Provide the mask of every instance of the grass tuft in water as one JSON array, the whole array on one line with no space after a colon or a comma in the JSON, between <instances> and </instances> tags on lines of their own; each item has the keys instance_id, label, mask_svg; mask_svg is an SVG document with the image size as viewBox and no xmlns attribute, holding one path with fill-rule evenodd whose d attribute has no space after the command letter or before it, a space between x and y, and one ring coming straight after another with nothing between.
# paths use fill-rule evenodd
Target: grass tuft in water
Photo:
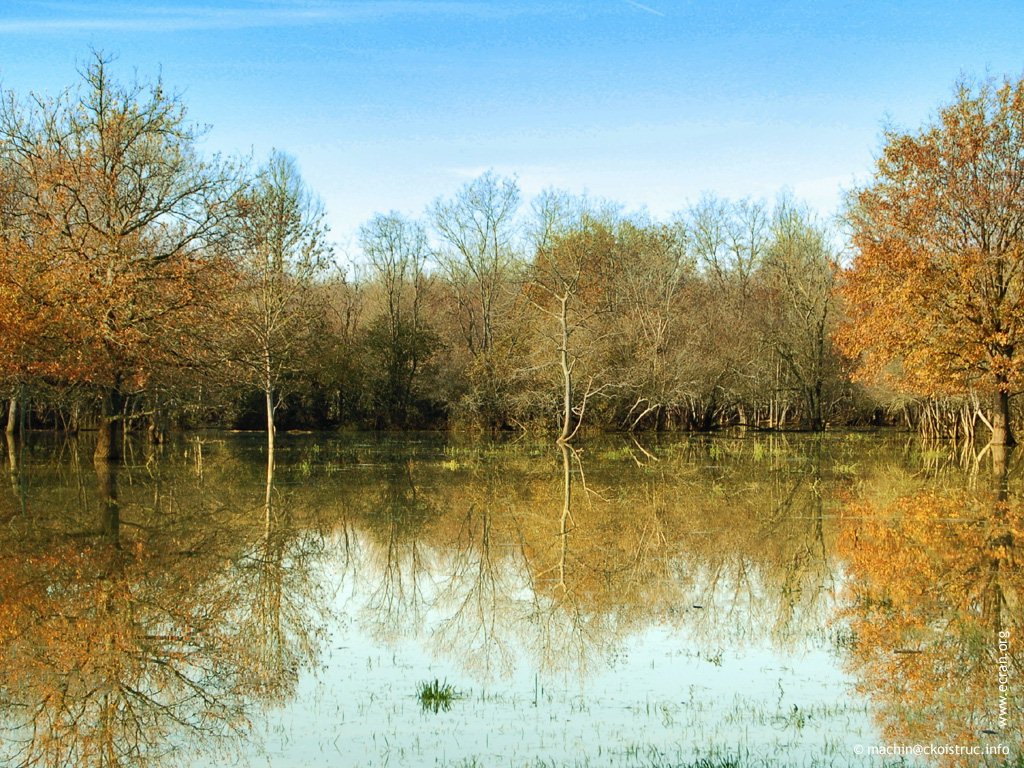
<instances>
[{"instance_id":1,"label":"grass tuft in water","mask_svg":"<svg viewBox=\"0 0 1024 768\"><path fill-rule=\"evenodd\" d=\"M432 681L419 683L418 698L423 710L437 713L441 711L448 711L451 707L454 700L460 697L454 688L446 680L443 684L436 679Z\"/></svg>"}]
</instances>

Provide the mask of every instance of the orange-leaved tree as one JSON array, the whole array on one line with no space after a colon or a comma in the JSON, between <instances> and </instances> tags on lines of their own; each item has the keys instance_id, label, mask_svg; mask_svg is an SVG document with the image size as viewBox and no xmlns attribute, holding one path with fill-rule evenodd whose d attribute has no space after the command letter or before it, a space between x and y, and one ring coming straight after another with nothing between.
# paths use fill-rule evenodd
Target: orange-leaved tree
<instances>
[{"instance_id":1,"label":"orange-leaved tree","mask_svg":"<svg viewBox=\"0 0 1024 768\"><path fill-rule=\"evenodd\" d=\"M886 379L904 391L925 397L978 394L993 398L992 441L997 444L1015 443L1009 421L1010 401L1024 382L1024 356L1019 351L1024 331L1024 82L960 84L954 99L918 132L905 133L889 129L871 181L853 194L848 212L856 255L843 286L850 319L838 336L843 349L861 361L861 377Z\"/></svg>"},{"instance_id":2,"label":"orange-leaved tree","mask_svg":"<svg viewBox=\"0 0 1024 768\"><path fill-rule=\"evenodd\" d=\"M148 388L155 370L184 363L198 323L214 314L196 311L209 296L210 274L219 263L212 245L221 235L233 183L219 163L202 161L196 151L201 132L187 121L181 100L157 83L122 86L112 79L105 59L99 53L82 74L81 86L52 99L35 96L23 103L8 93L0 103L0 155L16 181L3 235L4 269L0 299L53 336L50 344L40 346L38 334L27 334L31 344L15 346L20 356L6 366L88 385L103 407L95 458L118 459L117 426L125 396ZM0 342L27 336L21 323L4 330Z\"/></svg>"}]
</instances>

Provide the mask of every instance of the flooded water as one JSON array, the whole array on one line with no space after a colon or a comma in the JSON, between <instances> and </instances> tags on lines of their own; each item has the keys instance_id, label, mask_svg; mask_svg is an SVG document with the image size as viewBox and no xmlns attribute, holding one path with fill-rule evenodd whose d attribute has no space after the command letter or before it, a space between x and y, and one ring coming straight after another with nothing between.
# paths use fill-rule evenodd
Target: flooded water
<instances>
[{"instance_id":1,"label":"flooded water","mask_svg":"<svg viewBox=\"0 0 1024 768\"><path fill-rule=\"evenodd\" d=\"M261 436L206 433L153 449L139 447L119 469L96 470L86 445L37 439L12 457L0 502L0 764L18 766L493 766L962 765L1022 763L1022 522L1020 455L962 454L901 435L723 436L657 441L612 437L585 442L578 451L530 442L482 442L434 437L284 436L270 473Z\"/></svg>"}]
</instances>

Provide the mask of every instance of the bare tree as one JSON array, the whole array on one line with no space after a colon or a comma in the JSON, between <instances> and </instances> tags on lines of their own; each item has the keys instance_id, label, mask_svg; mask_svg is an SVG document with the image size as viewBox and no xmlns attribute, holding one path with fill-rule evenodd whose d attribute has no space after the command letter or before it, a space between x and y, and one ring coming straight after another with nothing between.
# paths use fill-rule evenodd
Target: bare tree
<instances>
[{"instance_id":1,"label":"bare tree","mask_svg":"<svg viewBox=\"0 0 1024 768\"><path fill-rule=\"evenodd\" d=\"M360 229L359 237L361 246L381 291L382 315L371 327L372 338L383 357L384 387L378 392L379 410L389 410L389 421L404 427L409 416L416 379L431 344L423 312L423 303L428 281L424 268L430 252L426 231L419 222L407 220L396 212L385 215L377 215Z\"/></svg>"},{"instance_id":2,"label":"bare tree","mask_svg":"<svg viewBox=\"0 0 1024 768\"><path fill-rule=\"evenodd\" d=\"M837 267L825 229L814 221L809 213L784 199L778 206L772 221L772 239L764 261L762 277L765 287L764 331L768 344L774 349L802 400L804 425L816 431L824 428L828 407L825 400L829 383L839 379L840 358L831 341L836 321L834 298Z\"/></svg>"},{"instance_id":3,"label":"bare tree","mask_svg":"<svg viewBox=\"0 0 1024 768\"><path fill-rule=\"evenodd\" d=\"M431 220L444 244L438 256L441 269L452 291L456 305L455 312L463 343L471 358L470 385L478 413L494 426L502 420L501 414L505 406L507 385L518 338L514 326L515 294L510 284L517 265L516 218L520 202L519 189L514 179L500 177L489 171L459 190L451 200L436 200L430 209Z\"/></svg>"},{"instance_id":4,"label":"bare tree","mask_svg":"<svg viewBox=\"0 0 1024 768\"><path fill-rule=\"evenodd\" d=\"M686 212L677 223L684 231L689 255L696 267L699 280L693 287L690 303L682 317L690 353L683 358L685 376L690 382L690 425L706 430L731 417L745 422L744 403L755 402L760 395L760 368L764 362L763 350L759 349L756 316L758 298L754 293L755 279L769 241L769 219L764 203L745 200L735 203L709 196L704 198Z\"/></svg>"},{"instance_id":5,"label":"bare tree","mask_svg":"<svg viewBox=\"0 0 1024 768\"><path fill-rule=\"evenodd\" d=\"M683 322L686 315L694 312L696 308L688 303L695 279L693 259L686 252L684 232L681 227L668 227L641 220L620 222L618 229L619 257L622 268L616 281L614 317L618 328L616 357L620 362L617 378L634 399L620 423L631 430L648 420L658 429L666 427L670 418L685 409L691 383L686 376L686 357L691 354Z\"/></svg>"},{"instance_id":6,"label":"bare tree","mask_svg":"<svg viewBox=\"0 0 1024 768\"><path fill-rule=\"evenodd\" d=\"M555 332L547 335L555 348L561 383L559 444L571 441L580 430L589 398L606 387L607 383L596 385L592 362L599 356L599 342L607 333L595 322L608 308L608 267L614 262L617 245L615 233L610 226L585 213L578 221L567 226L554 224L542 215L541 237L526 292L535 308L554 323ZM592 366L582 393L578 393L579 363L589 359Z\"/></svg>"},{"instance_id":7,"label":"bare tree","mask_svg":"<svg viewBox=\"0 0 1024 768\"><path fill-rule=\"evenodd\" d=\"M438 200L431 207L433 222L449 249L441 254L441 266L452 283L461 289L459 296L467 345L474 354L485 354L493 347L496 320L503 284L515 260L514 233L513 223L520 203L519 189L514 179L500 177L489 171L465 186L449 201Z\"/></svg>"},{"instance_id":8,"label":"bare tree","mask_svg":"<svg viewBox=\"0 0 1024 768\"><path fill-rule=\"evenodd\" d=\"M239 335L234 356L264 393L269 454L273 455L276 409L282 396L285 377L294 370L314 338L315 322L324 316L318 306L319 293L313 290L316 281L326 268L332 249L326 239L327 232L322 205L306 186L293 159L281 152L275 151L237 202L235 228L241 267L238 305L233 320Z\"/></svg>"}]
</instances>

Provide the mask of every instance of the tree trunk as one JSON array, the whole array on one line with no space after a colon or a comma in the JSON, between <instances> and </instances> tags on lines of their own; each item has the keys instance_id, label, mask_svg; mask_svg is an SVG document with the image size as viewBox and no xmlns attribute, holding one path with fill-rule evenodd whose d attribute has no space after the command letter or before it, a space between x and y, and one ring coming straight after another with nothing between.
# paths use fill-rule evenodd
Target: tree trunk
<instances>
[{"instance_id":1,"label":"tree trunk","mask_svg":"<svg viewBox=\"0 0 1024 768\"><path fill-rule=\"evenodd\" d=\"M103 502L101 528L104 535L119 548L120 542L120 515L117 484L118 469L116 464L101 462L96 465L96 471L100 496Z\"/></svg>"},{"instance_id":2,"label":"tree trunk","mask_svg":"<svg viewBox=\"0 0 1024 768\"><path fill-rule=\"evenodd\" d=\"M110 462L119 460L122 455L122 444L123 430L119 428L117 422L122 417L123 397L117 384L108 390L104 395L101 406L101 414L98 424L97 441L93 460Z\"/></svg>"},{"instance_id":3,"label":"tree trunk","mask_svg":"<svg viewBox=\"0 0 1024 768\"><path fill-rule=\"evenodd\" d=\"M1016 442L1010 421L1010 396L1008 392L999 391L996 396L993 414L991 443L996 445L1015 446Z\"/></svg>"},{"instance_id":4,"label":"tree trunk","mask_svg":"<svg viewBox=\"0 0 1024 768\"><path fill-rule=\"evenodd\" d=\"M993 468L993 483L996 496L992 504L987 527L989 531L983 550L988 553L986 578L988 585L981 602L981 616L986 625L998 632L1004 627L1003 609L1007 602L1003 584L1007 574L1003 569L1014 564L1012 560L1015 541L1014 529L1008 518L1010 494L1008 480L1010 457L1014 449L1005 445L991 445Z\"/></svg>"},{"instance_id":5,"label":"tree trunk","mask_svg":"<svg viewBox=\"0 0 1024 768\"><path fill-rule=\"evenodd\" d=\"M268 461L272 464L274 455L275 443L275 428L274 417L275 419L274 396L273 391L269 384L265 388L267 428L268 456Z\"/></svg>"},{"instance_id":6,"label":"tree trunk","mask_svg":"<svg viewBox=\"0 0 1024 768\"><path fill-rule=\"evenodd\" d=\"M572 430L572 367L569 361L569 353L568 349L569 337L567 311L568 293L560 298L561 304L560 324L561 330L560 364L563 379L562 429L558 439L559 444L568 440Z\"/></svg>"},{"instance_id":7,"label":"tree trunk","mask_svg":"<svg viewBox=\"0 0 1024 768\"><path fill-rule=\"evenodd\" d=\"M162 426L162 420L158 411L155 411L150 417L147 432L150 445L159 445L164 443L165 439L165 432Z\"/></svg>"},{"instance_id":8,"label":"tree trunk","mask_svg":"<svg viewBox=\"0 0 1024 768\"><path fill-rule=\"evenodd\" d=\"M558 567L559 575L559 585L564 591L566 587L565 576L567 557L569 532L568 524L571 519L572 481L572 476L570 460L570 449L565 443L559 442L563 459L563 507L560 522L559 538L561 547Z\"/></svg>"},{"instance_id":9,"label":"tree trunk","mask_svg":"<svg viewBox=\"0 0 1024 768\"><path fill-rule=\"evenodd\" d=\"M6 431L6 439L10 472L14 475L18 472L19 466L19 461L18 446L15 440L15 434L11 431Z\"/></svg>"},{"instance_id":10,"label":"tree trunk","mask_svg":"<svg viewBox=\"0 0 1024 768\"><path fill-rule=\"evenodd\" d=\"M808 426L811 432L820 432L824 431L825 425L824 414L822 404L822 383L818 380L812 388L808 388L806 397L807 401L808 415Z\"/></svg>"},{"instance_id":11,"label":"tree trunk","mask_svg":"<svg viewBox=\"0 0 1024 768\"><path fill-rule=\"evenodd\" d=\"M265 496L265 536L269 538L273 513L272 506L273 489L275 465L274 461L273 452L268 453L266 471Z\"/></svg>"},{"instance_id":12,"label":"tree trunk","mask_svg":"<svg viewBox=\"0 0 1024 768\"><path fill-rule=\"evenodd\" d=\"M1006 444L993 444L991 452L993 467L993 474L994 486L997 496L998 502L1004 502L1009 498L1008 481L1009 455Z\"/></svg>"},{"instance_id":13,"label":"tree trunk","mask_svg":"<svg viewBox=\"0 0 1024 768\"><path fill-rule=\"evenodd\" d=\"M18 399L16 395L12 395L9 402L8 411L8 416L6 426L6 434L13 436L16 431L18 410Z\"/></svg>"},{"instance_id":14,"label":"tree trunk","mask_svg":"<svg viewBox=\"0 0 1024 768\"><path fill-rule=\"evenodd\" d=\"M67 433L70 435L74 435L78 433L80 428L80 404L77 399L71 404L67 425Z\"/></svg>"},{"instance_id":15,"label":"tree trunk","mask_svg":"<svg viewBox=\"0 0 1024 768\"><path fill-rule=\"evenodd\" d=\"M660 433L666 431L668 428L668 409L664 406L659 406L657 412L655 430Z\"/></svg>"}]
</instances>

